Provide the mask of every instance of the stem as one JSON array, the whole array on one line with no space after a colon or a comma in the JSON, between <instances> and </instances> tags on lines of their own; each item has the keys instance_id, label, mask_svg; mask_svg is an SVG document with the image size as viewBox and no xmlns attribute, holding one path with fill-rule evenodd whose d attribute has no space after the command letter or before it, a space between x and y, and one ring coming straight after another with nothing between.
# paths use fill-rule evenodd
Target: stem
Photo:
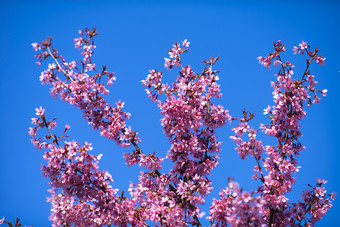
<instances>
[{"instance_id":1,"label":"stem","mask_svg":"<svg viewBox=\"0 0 340 227\"><path fill-rule=\"evenodd\" d=\"M202 225L199 220L197 216L196 215L193 217L196 223L194 224L198 227L202 227Z\"/></svg>"},{"instance_id":2,"label":"stem","mask_svg":"<svg viewBox=\"0 0 340 227\"><path fill-rule=\"evenodd\" d=\"M54 143L58 145L57 146L60 148L62 147L60 146L57 138L53 135L48 126L48 124L46 120L45 116L41 117L41 118L43 121L45 125L45 126L47 129L50 135L53 140Z\"/></svg>"},{"instance_id":3,"label":"stem","mask_svg":"<svg viewBox=\"0 0 340 227\"><path fill-rule=\"evenodd\" d=\"M258 165L261 176L261 180L264 184L264 178L262 170L258 159L256 159L258 158L254 156L256 160L257 164Z\"/></svg>"},{"instance_id":4,"label":"stem","mask_svg":"<svg viewBox=\"0 0 340 227\"><path fill-rule=\"evenodd\" d=\"M51 57L53 58L56 63L58 67L59 68L60 68L66 77L72 81L74 81L67 73L60 65L58 61L55 57L51 52L50 47L47 47L48 52Z\"/></svg>"},{"instance_id":5,"label":"stem","mask_svg":"<svg viewBox=\"0 0 340 227\"><path fill-rule=\"evenodd\" d=\"M182 70L183 68L182 64L181 59L179 54L178 57L177 57L180 63L180 66Z\"/></svg>"},{"instance_id":6,"label":"stem","mask_svg":"<svg viewBox=\"0 0 340 227\"><path fill-rule=\"evenodd\" d=\"M270 215L269 220L268 227L271 227L273 223L274 210L271 208L270 211Z\"/></svg>"},{"instance_id":7,"label":"stem","mask_svg":"<svg viewBox=\"0 0 340 227\"><path fill-rule=\"evenodd\" d=\"M307 60L307 63L306 68L302 77L299 82L300 83L301 83L305 75L307 75L307 72L311 63L313 59L312 56L308 62Z\"/></svg>"}]
</instances>

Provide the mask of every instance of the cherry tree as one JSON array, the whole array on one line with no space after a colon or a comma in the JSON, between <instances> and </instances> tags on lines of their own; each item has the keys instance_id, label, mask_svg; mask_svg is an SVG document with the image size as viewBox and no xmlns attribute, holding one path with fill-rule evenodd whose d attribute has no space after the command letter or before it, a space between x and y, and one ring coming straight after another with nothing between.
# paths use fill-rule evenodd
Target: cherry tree
<instances>
[{"instance_id":1,"label":"cherry tree","mask_svg":"<svg viewBox=\"0 0 340 227\"><path fill-rule=\"evenodd\" d=\"M42 174L48 179L51 187L49 201L52 205L50 219L54 226L190 226L200 226L203 218L207 218L211 226L314 226L332 206L332 202L335 198L335 193L327 194L325 188L326 180L318 179L303 192L300 200L291 203L287 195L295 182L294 176L299 170L297 155L306 148L298 141L301 136L300 122L306 115L306 108L320 101L320 96L326 96L327 90L317 90L315 78L310 72L310 65L314 62L323 65L325 60L317 48L313 49L304 41L293 49L294 53L307 56L305 70L299 78L295 79L293 64L281 58L281 53L285 51L285 45L280 41L274 42L274 51L265 57L259 57L259 62L266 67L277 67L276 81L272 81L274 103L264 110L264 114L269 116L269 121L261 125L260 130L266 135L276 140L276 145L265 145L257 137L259 130L253 128L250 122L256 115L243 110L240 118L232 117L226 108L213 102L220 97L219 71L212 68L219 58L212 58L203 62L205 66L201 73L194 72L190 65L185 65L181 59L181 55L187 52L190 44L186 39L181 43L176 42L169 51L169 58L164 58L166 70L179 70L176 80L169 84L163 81L163 72L153 69L142 83L149 98L158 105L162 116L161 123L165 134L172 145L164 158L143 149L138 134L127 122L131 115L123 110L124 102L120 101L111 106L104 98L109 92L106 86L111 86L116 79L115 74L108 70L106 66L99 67L91 60L95 48L94 39L99 33L94 29L85 29L79 32L80 38L74 39L75 47L81 51L82 60L78 62L65 60L52 45L52 38L48 38L41 43L32 43L39 65L48 60L47 69L41 72L39 79L43 85L51 85L51 95L79 108L92 128L99 131L102 136L115 141L117 145L124 147L129 151L123 155L128 166L137 165L144 168L140 173L138 182L130 184L128 195L111 186L113 178L107 171L98 169L102 155L92 155L93 145L87 142L81 144L68 138L67 132L71 126L66 125L63 135L56 135L53 131L57 124L55 118L51 120L42 107L36 108L36 117L32 118L32 127L28 130L34 146L44 151L43 157L47 162L42 168ZM260 182L260 186L251 192L245 191L237 182L230 180L213 201L208 217L203 217L202 205L214 187L209 177L211 172L218 164L221 143L216 136L216 129L228 124L233 124L231 140L235 142L236 150L242 160L249 156L255 160L253 180ZM172 162L172 167L168 173L161 170L164 161ZM3 219L9 225L13 225Z\"/></svg>"}]
</instances>

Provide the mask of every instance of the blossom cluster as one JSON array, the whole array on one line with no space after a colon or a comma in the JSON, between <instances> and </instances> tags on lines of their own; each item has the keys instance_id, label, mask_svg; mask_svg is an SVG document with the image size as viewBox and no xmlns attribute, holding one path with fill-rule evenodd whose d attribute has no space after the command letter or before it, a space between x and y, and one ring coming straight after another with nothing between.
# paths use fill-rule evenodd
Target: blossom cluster
<instances>
[{"instance_id":1,"label":"blossom cluster","mask_svg":"<svg viewBox=\"0 0 340 227\"><path fill-rule=\"evenodd\" d=\"M257 205L262 207L267 211L263 213L263 219L268 226L313 226L332 207L331 200L335 200L335 194L325 194L325 190L321 185L327 182L318 178L317 185L310 190L304 191L302 202L290 204L289 199L286 194L291 191L293 183L295 183L294 175L302 167L298 166L297 157L301 151L305 149L298 139L303 135L300 129L300 121L307 115L304 106L308 107L320 101L319 93L325 97L327 90L316 90L316 82L313 75L310 74L309 66L313 60L322 65L325 58L318 54L318 49L311 51L309 46L305 41L300 44L300 48L294 47L293 51L300 54L307 53L310 58L307 62L307 66L301 78L296 80L292 78L294 66L288 61L282 63L280 53L285 51L285 46L279 41L274 44L275 52L269 53L267 57L259 57L260 63L265 67L269 68L272 62L281 69L276 75L277 81L271 83L274 89L273 96L275 105L269 106L264 110L264 114L270 117L270 123L265 125L261 124L260 128L267 135L277 139L277 145L270 146L270 145L263 146L261 141L256 140L257 130L250 128L249 121L255 116L243 110L243 117L237 127L233 128L235 135L230 137L237 144L236 149L243 160L249 155L254 157L257 164L254 168L255 174L252 178L256 180L260 179L262 184L253 193L257 194L256 198L260 201ZM245 211L239 211L234 209L221 219L219 215L223 210L219 205L222 200L226 199L224 195L221 195L221 199L216 202L209 218L220 223L236 214L240 223L244 216L240 214ZM260 223L249 219L247 223L252 223L257 226ZM245 141L242 137L247 132L249 141ZM233 220L227 222L233 226Z\"/></svg>"},{"instance_id":2,"label":"blossom cluster","mask_svg":"<svg viewBox=\"0 0 340 227\"><path fill-rule=\"evenodd\" d=\"M186 39L181 45L177 42L169 52L171 60L165 58L165 67L170 70L174 66L180 67L180 72L175 81L170 85L166 83L162 83L163 73L156 70L150 70L150 73L142 83L147 88L146 91L151 100L156 102L163 116L161 123L165 133L172 145L167 154L167 158L173 162L173 167L169 173L171 184L176 185L177 193L185 202L182 206L189 211L187 217L194 217L198 216L200 211L198 205L205 202L204 197L208 195L212 189L212 183L207 177L218 164L218 153L221 149L221 142L218 141L215 133L215 129L221 127L232 120L231 116L223 106L215 105L211 99L221 97L218 81L218 72L211 69L219 58L212 58L208 61L204 61L205 67L202 73L198 74L193 71L190 65L183 66L181 60L180 56L187 51L188 43ZM172 62L170 68L168 62Z\"/></svg>"},{"instance_id":3,"label":"blossom cluster","mask_svg":"<svg viewBox=\"0 0 340 227\"><path fill-rule=\"evenodd\" d=\"M129 224L135 224L140 221L134 215L135 209L135 201L128 199L123 195L118 195L118 189L115 189L109 184L113 182L112 176L107 171L99 170L98 164L103 154L97 156L89 154L93 148L91 143L84 142L81 146L77 141L68 141L64 140L69 136L66 133L70 126L66 125L63 136L57 136L52 132L57 123L54 120L48 121L45 116L45 110L41 107L36 109L36 114L38 117L32 119L33 128L30 128L29 133L32 138L32 143L39 149L45 149L46 151L43 156L48 165L42 165L42 174L51 181L48 183L53 187L49 191L51 195L48 201L52 204L50 220L53 222L53 226L62 226L66 224L74 223L78 226L99 226L112 224L122 226ZM38 130L46 129L47 134L41 137L37 136Z\"/></svg>"},{"instance_id":4,"label":"blossom cluster","mask_svg":"<svg viewBox=\"0 0 340 227\"><path fill-rule=\"evenodd\" d=\"M185 39L182 43L182 48L178 42L177 42L174 44L172 49L170 49L169 53L170 59L168 58L164 58L165 61L164 66L169 70L174 66L180 66L181 64L181 62L180 55L188 51L188 48L190 44L191 43L186 40L188 39Z\"/></svg>"},{"instance_id":5,"label":"blossom cluster","mask_svg":"<svg viewBox=\"0 0 340 227\"><path fill-rule=\"evenodd\" d=\"M240 188L239 184L230 179L228 186L226 189L220 191L220 200L213 199L212 210L211 214L208 218L212 224L211 226L227 226L228 224L232 226L268 226L265 218L268 214L268 212L265 208L265 201L261 196L253 197L251 193L244 191Z\"/></svg>"},{"instance_id":6,"label":"blossom cluster","mask_svg":"<svg viewBox=\"0 0 340 227\"><path fill-rule=\"evenodd\" d=\"M221 106L216 106L212 103L211 98L220 97L216 71L212 71L212 66L218 59L212 59L205 64L211 68L206 68L201 75L196 74L191 70L190 66L182 67L180 75L172 88L164 90L168 99L162 103L165 117L163 123L166 134L172 138L174 145L169 151L167 157L174 162L174 168L167 174L160 174L162 159L154 154L144 154L138 145L140 141L136 132L131 132L131 128L125 126L125 122L129 115L121 110L125 103L119 101L113 109L102 96L109 93L101 82L102 76L107 75L110 81L113 77L114 73L106 73L104 66L101 74L97 73L96 69L89 66L95 64L90 60L95 46L92 38L97 35L96 30L86 30L80 32L80 38L75 39L75 47L82 50L83 60L79 63L73 61L69 65L56 51L52 46L50 38L40 44L33 44L33 49L44 51L36 56L41 64L41 56L48 54L46 58L51 57L54 61L43 74L49 74L48 82L44 76L39 77L43 84L52 84L52 95L76 106L84 112L84 116L95 129L99 129L104 136L114 140L121 145L127 146L132 144L135 148L134 152L123 154L128 165L138 164L146 168L148 172L141 172L138 184L131 184L130 192L134 202L140 206L138 220L151 220L161 225L168 224L176 226L183 225L188 221L199 226L198 216L200 215L200 210L197 205L204 202L203 197L207 196L211 190L211 181L206 178L212 169L216 167L218 155L210 156L209 153L217 153L220 149L221 143L217 141L214 130L232 119L227 111ZM182 49L176 43L170 53L171 57L175 58L177 62L174 66L180 66L180 54L187 52L188 42L184 40ZM187 114L181 118L181 109L184 104L187 109ZM64 190L63 185L50 183L54 189L58 188ZM36 146L45 148L45 144L32 140ZM36 136L37 127L30 129L30 135ZM188 88L183 90L177 83L188 84ZM177 128L174 136L170 136L171 132L166 129ZM173 105L177 105L177 112L170 113ZM94 75L87 74L87 69L94 70ZM157 76L153 78L149 76L148 81L153 80L157 82ZM51 190L52 198L60 198ZM69 221L80 225L80 220ZM77 65L82 65L82 71L78 70ZM57 214L59 209L54 209L52 213ZM86 203L85 199L76 197L81 201ZM73 196L63 193L72 200ZM158 181L163 182L163 187L161 183L153 184ZM169 203L171 208L173 212L169 212ZM159 204L154 202L160 198ZM65 78L60 79L59 73ZM47 178L53 176L44 174ZM62 61L62 68L58 60ZM81 192L85 195L90 192ZM151 70L156 74L156 70ZM176 171L181 173L176 175ZM172 92L173 96L168 95Z\"/></svg>"},{"instance_id":7,"label":"blossom cluster","mask_svg":"<svg viewBox=\"0 0 340 227\"><path fill-rule=\"evenodd\" d=\"M109 93L106 87L112 85L116 78L104 65L100 71L92 59L95 50L94 37L98 35L96 29L85 28L74 41L76 49L80 50L82 58L79 62L65 60L52 45L52 37L40 43L32 43L39 65L46 60L52 60L39 78L43 85L51 85L51 94L80 109L91 126L107 138L124 147L133 147L132 151L123 155L128 166L137 165L144 168L140 173L138 182L130 184L128 197L111 186L113 182L112 176L105 170L99 170L99 163L102 155L92 155L92 144L86 142L82 144L67 139L70 126L66 125L63 136L57 136L52 132L57 125L55 119L48 121L45 116L45 110L41 107L36 109L36 117L31 119L33 126L29 130L32 143L39 149L45 149L43 157L48 163L42 167L42 174L49 179L51 187L49 201L52 205L50 220L54 226L101 226L106 225L129 226L149 226L150 222L157 226L202 226L200 220L204 215L201 206L214 187L209 177L213 169L217 167L222 142L216 137L216 130L235 120L224 107L215 103L215 99L221 98L218 70L212 70L219 57L202 62L206 65L201 73L196 73L190 65L183 65L181 56L188 51L190 42L184 40L181 44L176 42L169 51L169 58L164 59L164 65L167 70L180 69L176 79L171 84L164 82L164 72L152 69L142 83L149 98L157 104L162 115L161 124L171 145L165 158L142 151L140 137L127 124L130 114L123 111L124 102L118 101L113 108L103 97ZM229 180L228 186L220 192L220 198L213 201L208 218L212 226L313 226L331 207L336 194L327 194L324 185L326 181L318 179L316 185L303 192L301 200L290 204L287 195L295 181L294 175L299 171L297 157L304 148L298 140L301 136L300 122L306 115L305 106L309 106L320 101L319 93L325 97L327 90L317 90L314 76L310 74L309 67L313 60L322 65L326 59L304 42L293 49L295 53L306 54L310 57L305 71L299 80L293 78L294 65L287 61L283 63L280 53L286 50L285 45L279 41L274 44L274 52L265 57L258 57L261 64L268 68L273 64L280 68L273 85L274 105L266 107L264 114L270 117L270 122L260 126L264 134L277 139L277 145L264 145L256 136L260 132L249 125L255 115L244 110L237 126L232 129L234 134L231 138L236 144L236 149L241 158L253 157L256 161L253 179L260 180L260 186L252 192L245 191L234 180ZM162 163L168 159L172 164L172 168L166 173L162 172ZM41 131L48 132L43 136L37 136Z\"/></svg>"},{"instance_id":8,"label":"blossom cluster","mask_svg":"<svg viewBox=\"0 0 340 227\"><path fill-rule=\"evenodd\" d=\"M100 130L101 134L106 137L114 140L120 145L126 147L131 145L130 139L136 143L140 142L137 133L130 130L121 130L129 127L126 126L126 120L130 118L130 114L123 111L124 102L118 101L114 108L102 98L109 93L102 80L107 77L106 86L112 85L116 78L113 72L107 71L107 67L103 66L101 71L98 71L92 61L92 56L96 47L92 39L98 34L96 29L90 30L87 28L83 31L79 31L80 37L73 40L76 48L82 50L81 54L83 58L80 63L73 61L67 62L57 51L52 45L52 38L48 38L40 44L36 43L32 44L34 50L39 51L35 56L38 60L39 66L42 61L52 57L53 63L48 64L48 68L42 72L39 78L42 84L51 84L52 87L50 91L51 95L55 97L59 96L63 100L77 107L83 111L84 117L88 120L90 125L95 129Z\"/></svg>"}]
</instances>

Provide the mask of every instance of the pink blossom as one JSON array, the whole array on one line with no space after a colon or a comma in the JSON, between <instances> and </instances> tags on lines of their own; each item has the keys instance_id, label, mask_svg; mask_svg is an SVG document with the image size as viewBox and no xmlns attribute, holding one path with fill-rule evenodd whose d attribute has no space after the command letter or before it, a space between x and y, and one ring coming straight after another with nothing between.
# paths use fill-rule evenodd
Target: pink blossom
<instances>
[{"instance_id":1,"label":"pink blossom","mask_svg":"<svg viewBox=\"0 0 340 227\"><path fill-rule=\"evenodd\" d=\"M301 44L299 44L300 48L301 50L302 48L302 50L307 48L307 43L304 41L303 40Z\"/></svg>"},{"instance_id":2,"label":"pink blossom","mask_svg":"<svg viewBox=\"0 0 340 227\"><path fill-rule=\"evenodd\" d=\"M80 49L83 43L83 39L81 38L76 38L74 39L75 47L79 49Z\"/></svg>"},{"instance_id":3,"label":"pink blossom","mask_svg":"<svg viewBox=\"0 0 340 227\"><path fill-rule=\"evenodd\" d=\"M264 113L263 114L265 115L271 112L270 111L271 108L269 104L268 106L265 110L264 108Z\"/></svg>"},{"instance_id":4,"label":"pink blossom","mask_svg":"<svg viewBox=\"0 0 340 227\"><path fill-rule=\"evenodd\" d=\"M65 131L67 131L70 127L70 126L66 124L65 127Z\"/></svg>"},{"instance_id":5,"label":"pink blossom","mask_svg":"<svg viewBox=\"0 0 340 227\"><path fill-rule=\"evenodd\" d=\"M331 197L332 200L335 200L336 198L337 193L332 192L330 197Z\"/></svg>"},{"instance_id":6,"label":"pink blossom","mask_svg":"<svg viewBox=\"0 0 340 227\"><path fill-rule=\"evenodd\" d=\"M171 50L169 53L170 58L175 58L177 55L178 54L176 50Z\"/></svg>"},{"instance_id":7,"label":"pink blossom","mask_svg":"<svg viewBox=\"0 0 340 227\"><path fill-rule=\"evenodd\" d=\"M36 51L41 50L41 48L40 44L39 44L36 42L31 44L34 50Z\"/></svg>"},{"instance_id":8,"label":"pink blossom","mask_svg":"<svg viewBox=\"0 0 340 227\"><path fill-rule=\"evenodd\" d=\"M56 69L57 67L55 63L51 63L53 64L49 64L48 67L50 70Z\"/></svg>"},{"instance_id":9,"label":"pink blossom","mask_svg":"<svg viewBox=\"0 0 340 227\"><path fill-rule=\"evenodd\" d=\"M57 126L57 123L53 121L49 122L49 126L52 130L53 129Z\"/></svg>"},{"instance_id":10,"label":"pink blossom","mask_svg":"<svg viewBox=\"0 0 340 227\"><path fill-rule=\"evenodd\" d=\"M297 54L299 52L299 48L295 46L293 48L294 54Z\"/></svg>"},{"instance_id":11,"label":"pink blossom","mask_svg":"<svg viewBox=\"0 0 340 227\"><path fill-rule=\"evenodd\" d=\"M35 108L36 114L37 116L42 117L44 115L45 109L44 109L40 106L39 108Z\"/></svg>"},{"instance_id":12,"label":"pink blossom","mask_svg":"<svg viewBox=\"0 0 340 227\"><path fill-rule=\"evenodd\" d=\"M316 62L322 66L323 65L325 65L325 60L327 59L320 56L319 56L316 58Z\"/></svg>"},{"instance_id":13,"label":"pink blossom","mask_svg":"<svg viewBox=\"0 0 340 227\"><path fill-rule=\"evenodd\" d=\"M278 66L283 63L279 60L275 60L274 63L275 66Z\"/></svg>"},{"instance_id":14,"label":"pink blossom","mask_svg":"<svg viewBox=\"0 0 340 227\"><path fill-rule=\"evenodd\" d=\"M323 185L321 184L325 184L328 182L323 179L318 178L317 180L316 180L318 184Z\"/></svg>"},{"instance_id":15,"label":"pink blossom","mask_svg":"<svg viewBox=\"0 0 340 227\"><path fill-rule=\"evenodd\" d=\"M314 190L316 196L320 196L323 197L324 195L325 192L326 194L326 191L324 187L316 187Z\"/></svg>"},{"instance_id":16,"label":"pink blossom","mask_svg":"<svg viewBox=\"0 0 340 227\"><path fill-rule=\"evenodd\" d=\"M43 84L50 84L52 81L53 73L48 69L45 71L41 72L41 74L39 78L39 79L42 83Z\"/></svg>"},{"instance_id":17,"label":"pink blossom","mask_svg":"<svg viewBox=\"0 0 340 227\"><path fill-rule=\"evenodd\" d=\"M37 132L37 129L35 128L29 127L29 132L28 133L31 137L35 137Z\"/></svg>"},{"instance_id":18,"label":"pink blossom","mask_svg":"<svg viewBox=\"0 0 340 227\"><path fill-rule=\"evenodd\" d=\"M302 41L303 42L299 44L299 47L294 46L293 48L294 54L297 54L298 53L302 55L306 50L308 54L308 49L307 51L308 46L306 42Z\"/></svg>"},{"instance_id":19,"label":"pink blossom","mask_svg":"<svg viewBox=\"0 0 340 227\"><path fill-rule=\"evenodd\" d=\"M30 122L34 125L38 124L39 120L39 118L31 118L32 122Z\"/></svg>"},{"instance_id":20,"label":"pink blossom","mask_svg":"<svg viewBox=\"0 0 340 227\"><path fill-rule=\"evenodd\" d=\"M95 64L87 64L86 67L85 72L91 71L95 69Z\"/></svg>"},{"instance_id":21,"label":"pink blossom","mask_svg":"<svg viewBox=\"0 0 340 227\"><path fill-rule=\"evenodd\" d=\"M86 142L84 142L83 147L86 151L89 151L93 149L94 148L90 146L93 144Z\"/></svg>"},{"instance_id":22,"label":"pink blossom","mask_svg":"<svg viewBox=\"0 0 340 227\"><path fill-rule=\"evenodd\" d=\"M185 47L189 47L190 42L187 41L187 39L185 39L182 44L184 48Z\"/></svg>"},{"instance_id":23,"label":"pink blossom","mask_svg":"<svg viewBox=\"0 0 340 227\"><path fill-rule=\"evenodd\" d=\"M167 58L164 58L165 63L164 64L164 65L169 71L173 66L174 65L172 60Z\"/></svg>"},{"instance_id":24,"label":"pink blossom","mask_svg":"<svg viewBox=\"0 0 340 227\"><path fill-rule=\"evenodd\" d=\"M326 96L328 91L329 90L325 89L319 92L324 96Z\"/></svg>"}]
</instances>

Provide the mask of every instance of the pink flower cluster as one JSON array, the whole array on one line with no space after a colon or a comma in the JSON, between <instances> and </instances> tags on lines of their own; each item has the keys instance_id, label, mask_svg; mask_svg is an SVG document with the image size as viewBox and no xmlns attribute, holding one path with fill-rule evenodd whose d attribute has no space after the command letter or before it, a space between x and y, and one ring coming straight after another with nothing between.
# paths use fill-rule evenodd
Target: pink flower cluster
<instances>
[{"instance_id":1,"label":"pink flower cluster","mask_svg":"<svg viewBox=\"0 0 340 227\"><path fill-rule=\"evenodd\" d=\"M236 149L241 158L241 159L245 159L248 155L250 155L254 157L258 160L261 158L262 152L264 149L261 141L258 141L256 138L257 130L255 130L248 125L248 121L249 121L256 115L252 114L248 114L244 109L243 111L243 115L244 115L240 122L238 126L232 129L234 131L235 135L230 137L237 145ZM245 132L246 133L248 134L249 141L243 141L242 138Z\"/></svg>"},{"instance_id":2,"label":"pink flower cluster","mask_svg":"<svg viewBox=\"0 0 340 227\"><path fill-rule=\"evenodd\" d=\"M130 113L125 113L122 109L124 106L124 102L118 101L115 107L112 107L102 98L109 93L102 81L106 75L107 79L106 85L111 85L116 79L113 72L106 71L107 66L103 66L101 72L97 71L94 64L91 59L95 46L93 42L93 37L97 35L96 29L90 30L86 28L84 31L80 31L80 38L74 39L75 47L82 50L81 54L83 58L80 63L73 61L68 63L52 46L52 38L49 38L40 44L31 44L35 50L41 50L42 52L35 55L39 64L44 60L48 58L52 58L54 62L48 65L48 69L41 73L40 80L43 84L51 84L52 87L50 91L51 95L55 97L59 96L63 100L71 104L76 106L83 111L85 117L93 128L100 130L101 134L106 137L114 140L120 145L125 147L131 145L130 139L136 143L140 142L137 133L130 130L121 131L126 128L126 120L130 117ZM92 72L94 73L91 75L87 73Z\"/></svg>"},{"instance_id":3,"label":"pink flower cluster","mask_svg":"<svg viewBox=\"0 0 340 227\"><path fill-rule=\"evenodd\" d=\"M188 40L186 38L182 43L182 47L179 46L181 45L177 42L174 44L172 49L170 49L169 53L170 59L168 58L164 58L165 61L164 66L169 70L174 66L179 66L181 65L181 61L180 56L181 54L188 51L188 49L190 42L186 41Z\"/></svg>"},{"instance_id":4,"label":"pink flower cluster","mask_svg":"<svg viewBox=\"0 0 340 227\"><path fill-rule=\"evenodd\" d=\"M332 206L332 201L330 200L335 200L336 193L331 193L327 198L325 187L322 186L327 182L322 179L317 179L317 183L313 188L309 185L312 189L306 189L302 194L302 201L298 201L297 203L293 203L291 208L290 213L292 217L292 226L314 226L327 212Z\"/></svg>"},{"instance_id":5,"label":"pink flower cluster","mask_svg":"<svg viewBox=\"0 0 340 227\"><path fill-rule=\"evenodd\" d=\"M248 122L254 117L254 114L249 114L243 110L243 117L237 127L233 128L235 135L231 137L237 145L236 149L243 160L249 155L254 157L257 164L254 168L255 174L252 179L260 179L263 184L251 194L256 193L258 202L254 206L262 207L263 213L256 216L263 216L264 222L249 218L247 222L242 222L244 217L241 213L248 210L236 211L236 205L229 205L233 209L227 210L219 204L225 204L224 200L230 199L222 194L220 200L215 200L210 218L211 222L216 221L222 225L226 223L236 226L240 223L250 223L256 226L264 224L270 226L313 226L332 206L332 202L328 197L335 198L334 194L328 195L322 186L326 181L319 179L316 186L312 188L312 191L308 190L303 194L303 202L289 204L289 200L286 194L291 191L292 186L295 181L294 174L298 172L300 167L297 162L297 157L304 148L298 140L302 135L300 128L300 121L307 115L304 106L305 102L309 108L309 106L320 101L317 92L325 96L327 90L320 91L315 89L316 82L314 76L310 75L309 66L313 60L320 64L322 56L317 54L319 49L311 51L309 46L306 42L302 42L299 48L295 47L294 51L302 54L305 52L311 57L307 62L307 66L302 76L299 80L292 78L294 66L290 62L282 63L280 53L285 51L285 46L279 40L274 46L275 52L271 53L266 57L259 57L260 63L269 69L272 62L281 69L276 75L277 81L272 83L275 92L273 92L275 105L269 106L264 110L264 114L270 117L270 123L266 125L262 124L261 128L265 134L277 139L277 145L271 146L263 146L261 141L256 140L257 131L250 127ZM242 137L246 132L248 135L248 141L244 141ZM237 216L237 223L228 218ZM236 199L236 195L231 198Z\"/></svg>"},{"instance_id":6,"label":"pink flower cluster","mask_svg":"<svg viewBox=\"0 0 340 227\"><path fill-rule=\"evenodd\" d=\"M219 193L220 197L220 200L213 199L212 210L211 214L208 218L211 222L211 226L215 227L218 226L227 226L228 224L232 226L267 226L266 216L268 215L267 209L265 207L265 201L261 196L253 197L252 193L247 192L240 189L239 184L231 180L230 181L228 187Z\"/></svg>"},{"instance_id":7,"label":"pink flower cluster","mask_svg":"<svg viewBox=\"0 0 340 227\"><path fill-rule=\"evenodd\" d=\"M120 101L112 108L103 97L110 92L104 87L111 85L115 79L113 72L108 72L105 65L99 72L91 58L96 47L93 38L98 34L96 30L85 28L75 40L75 47L81 51L82 60L68 62L53 48L50 37L40 44L36 43L32 44L39 65L46 59L53 60L40 75L41 84L50 84L52 96L57 97L79 108L92 127L100 131L101 135L113 140L122 147L134 147L133 152L123 154L127 165L138 165L147 169L141 172L137 183L131 183L129 189L130 199L111 186L113 179L109 173L99 169L98 165L102 155L91 155L92 145L86 142L82 145L74 141L67 141L66 131L71 127L66 124L63 136L56 136L52 131L56 126L55 119L47 121L42 107L36 109L37 118L32 118L32 126L28 131L36 148L47 150L42 157L48 162L42 169L43 175L50 179L51 193L49 200L52 206L50 219L54 226L101 226L105 225L132 226L147 226L152 222L156 226L202 226L200 219L204 214L200 207L213 188L209 175L218 164L221 143L216 137L216 129L235 120L223 106L214 104L214 99L221 97L218 72L212 68L219 58L210 58L201 73L195 73L190 65L182 65L181 55L188 51L189 43L186 39L180 44L176 42L169 52L170 58L165 58L165 67L169 70L175 67L179 67L179 74L172 84L164 83L163 72L153 69L142 83L147 88L146 92L150 99L156 103L162 115L161 124L171 144L165 159L153 154L144 153L140 147L141 140L126 122L131 115L123 111L124 102ZM256 159L254 180L261 180L261 184L255 191L247 192L231 179L227 188L220 192L220 199L214 199L207 219L211 222L211 226L293 226L314 225L332 207L331 200L335 200L335 194L327 194L323 186L326 182L318 178L317 184L303 193L302 200L295 203L289 203L287 196L295 180L293 175L299 170L296 157L304 148L298 140L301 136L300 121L305 115L304 102L309 106L320 101L318 94L325 95L328 90L316 90L314 76L310 74L309 66L313 60L320 64L324 63L324 58L318 54L318 49L311 51L309 46L304 42L294 49L295 53L306 54L311 57L307 62L307 67L300 80L292 79L294 66L290 62L283 63L280 54L286 48L279 40L274 46L275 51L266 57L259 57L260 63L269 68L272 62L280 68L272 85L274 89L274 105L266 108L264 113L270 117L270 123L260 127L265 134L277 139L277 145L264 145L256 137L258 132L248 124L255 115L244 110L239 123L232 131L236 134L230 137L236 144L236 149L243 160L250 155ZM161 173L163 163L166 158L174 164L168 173ZM47 129L47 135L38 138L37 134L39 129Z\"/></svg>"},{"instance_id":8,"label":"pink flower cluster","mask_svg":"<svg viewBox=\"0 0 340 227\"><path fill-rule=\"evenodd\" d=\"M42 166L42 172L45 177L50 179L49 184L53 187L50 191L51 196L48 200L52 205L50 220L53 222L53 226L62 226L66 224L74 223L80 226L99 226L112 224L123 226L129 223L134 225L140 221L132 215L135 211L135 201L128 199L122 194L121 196L117 195L118 189L113 189L110 183L114 182L108 171L100 170L98 164L102 155L95 156L90 154L92 147L90 143L85 142L82 146L78 143L74 141L68 142L64 139L69 136L65 134L70 127L66 125L63 136L57 137L52 131L56 124L54 121L47 121L45 115L44 111L41 107L36 109L36 114L39 118L32 118L32 122L35 126L28 131L32 138L32 142L37 148L47 150L42 157L47 161L47 165ZM49 133L42 137L37 137L38 130L45 128ZM133 217L127 218L127 211Z\"/></svg>"},{"instance_id":9,"label":"pink flower cluster","mask_svg":"<svg viewBox=\"0 0 340 227\"><path fill-rule=\"evenodd\" d=\"M163 73L156 70L150 70L150 74L141 83L147 87L146 91L151 100L155 101L158 105L163 116L161 121L165 133L169 139L172 145L168 152L167 157L173 163L173 167L167 175L170 186L171 192L176 194L171 196L179 203L182 210L180 213L186 217L193 224L199 225L198 218L200 212L199 205L205 202L204 197L208 195L212 189L212 183L207 177L210 173L218 164L218 157L217 153L221 150L221 142L218 142L215 133L215 129L220 127L231 121L231 117L228 112L221 105L216 105L212 102L212 98L217 98L221 96L219 89L217 71L212 71L212 67L219 58L212 58L208 61L205 61L206 66L202 73L198 74L193 71L189 65L183 67L180 57L182 53L187 52L189 43L185 40L182 47L177 43L172 48L169 53L172 60L165 59L165 67L170 69L174 66L180 67L180 72L175 81L170 85L166 83L162 83ZM171 68L167 63L171 61Z\"/></svg>"},{"instance_id":10,"label":"pink flower cluster","mask_svg":"<svg viewBox=\"0 0 340 227\"><path fill-rule=\"evenodd\" d=\"M313 51L311 50L309 45L304 41L303 40L301 44L299 44L299 47L294 46L293 50L295 55L297 53L298 53L302 55L305 53L319 64L322 65L326 64L325 63L326 57L325 59L322 55L318 55L319 49L317 48Z\"/></svg>"}]
</instances>

